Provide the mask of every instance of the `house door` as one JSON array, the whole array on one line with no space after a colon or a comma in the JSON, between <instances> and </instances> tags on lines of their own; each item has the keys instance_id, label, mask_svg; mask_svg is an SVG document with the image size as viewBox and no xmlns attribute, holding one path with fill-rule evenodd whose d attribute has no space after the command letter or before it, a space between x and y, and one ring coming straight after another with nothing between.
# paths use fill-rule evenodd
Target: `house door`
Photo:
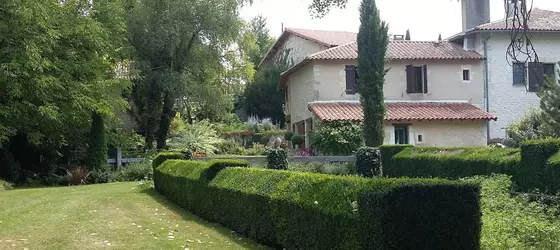
<instances>
[{"instance_id":1,"label":"house door","mask_svg":"<svg viewBox=\"0 0 560 250\"><path fill-rule=\"evenodd\" d=\"M408 125L394 125L395 140L395 144L409 144L409 130Z\"/></svg>"}]
</instances>

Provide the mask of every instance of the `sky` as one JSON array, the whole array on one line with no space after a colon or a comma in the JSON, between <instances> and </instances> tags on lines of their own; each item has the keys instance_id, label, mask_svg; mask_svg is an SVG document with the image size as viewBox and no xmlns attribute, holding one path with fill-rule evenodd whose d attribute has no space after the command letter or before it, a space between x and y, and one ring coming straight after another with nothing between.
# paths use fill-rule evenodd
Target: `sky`
<instances>
[{"instance_id":1,"label":"sky","mask_svg":"<svg viewBox=\"0 0 560 250\"><path fill-rule=\"evenodd\" d=\"M404 34L409 28L412 40L425 41L435 41L440 33L444 39L457 33L461 32L461 4L456 0L376 0L382 19L388 22L391 34ZM311 18L307 8L312 0L254 0L253 5L244 7L241 12L242 17L247 20L260 14L268 18L268 26L273 37L277 37L281 34L282 26L286 28L298 28L322 30L357 32L360 26L358 8L361 0L349 0L345 9L332 9L328 15L321 19ZM505 15L503 0L490 0L491 21L503 19ZM560 12L560 0L534 0L534 7Z\"/></svg>"}]
</instances>

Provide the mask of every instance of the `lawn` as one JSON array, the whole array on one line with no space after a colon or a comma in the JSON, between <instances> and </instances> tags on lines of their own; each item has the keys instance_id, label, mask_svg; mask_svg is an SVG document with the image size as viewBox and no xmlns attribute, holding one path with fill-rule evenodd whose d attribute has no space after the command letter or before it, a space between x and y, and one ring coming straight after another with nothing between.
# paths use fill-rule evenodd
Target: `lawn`
<instances>
[{"instance_id":1,"label":"lawn","mask_svg":"<svg viewBox=\"0 0 560 250\"><path fill-rule=\"evenodd\" d=\"M139 189L135 183L113 183L109 184L69 187L40 188L30 189L0 190L0 249L182 249L264 249L263 247L234 233L226 228L205 221L189 213L166 200L151 189Z\"/></svg>"}]
</instances>

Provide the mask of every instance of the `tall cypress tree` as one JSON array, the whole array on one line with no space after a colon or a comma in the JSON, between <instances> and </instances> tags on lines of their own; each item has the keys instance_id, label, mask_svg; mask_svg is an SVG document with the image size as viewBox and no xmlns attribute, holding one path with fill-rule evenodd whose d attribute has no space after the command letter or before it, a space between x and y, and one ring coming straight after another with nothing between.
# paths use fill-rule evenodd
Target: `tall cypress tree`
<instances>
[{"instance_id":1,"label":"tall cypress tree","mask_svg":"<svg viewBox=\"0 0 560 250\"><path fill-rule=\"evenodd\" d=\"M364 113L364 129L365 145L374 147L382 145L384 137L384 121L385 111L383 89L385 70L385 58L388 42L388 25L382 21L374 0L362 0L360 8L360 19L361 23L358 35L358 72L359 76L357 90L360 95L360 100Z\"/></svg>"},{"instance_id":2,"label":"tall cypress tree","mask_svg":"<svg viewBox=\"0 0 560 250\"><path fill-rule=\"evenodd\" d=\"M106 139L106 135L104 121L103 116L99 113L93 110L92 115L92 120L90 133L89 138L89 146L87 152L87 166L89 170L103 170L106 165L107 159L107 153L108 149Z\"/></svg>"},{"instance_id":3,"label":"tall cypress tree","mask_svg":"<svg viewBox=\"0 0 560 250\"><path fill-rule=\"evenodd\" d=\"M410 30L408 28L406 31L405 40L411 40Z\"/></svg>"},{"instance_id":4,"label":"tall cypress tree","mask_svg":"<svg viewBox=\"0 0 560 250\"><path fill-rule=\"evenodd\" d=\"M552 76L547 76L543 86L540 87L538 94L540 98L541 119L543 132L547 136L556 137L560 137L560 109L557 107L560 107L560 86L556 78Z\"/></svg>"}]
</instances>

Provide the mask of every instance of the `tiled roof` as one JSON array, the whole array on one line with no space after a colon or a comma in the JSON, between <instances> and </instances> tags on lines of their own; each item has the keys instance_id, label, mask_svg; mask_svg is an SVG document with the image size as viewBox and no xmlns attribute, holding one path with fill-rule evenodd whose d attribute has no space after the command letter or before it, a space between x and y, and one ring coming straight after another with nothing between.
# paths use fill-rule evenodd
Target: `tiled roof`
<instances>
[{"instance_id":1,"label":"tiled roof","mask_svg":"<svg viewBox=\"0 0 560 250\"><path fill-rule=\"evenodd\" d=\"M332 31L312 30L304 29L286 28L285 32L293 34L302 38L310 40L328 47L338 46L347 43L356 41L357 37L357 33L340 31Z\"/></svg>"},{"instance_id":2,"label":"tiled roof","mask_svg":"<svg viewBox=\"0 0 560 250\"><path fill-rule=\"evenodd\" d=\"M560 31L560 12L545 10L535 8L531 11L528 25L529 29L533 31ZM508 22L506 26L506 19L498 21L488 23L477 26L473 29L478 30L507 30L512 29L511 17Z\"/></svg>"},{"instance_id":3,"label":"tiled roof","mask_svg":"<svg viewBox=\"0 0 560 250\"><path fill-rule=\"evenodd\" d=\"M528 23L528 27L530 31L543 32L560 32L560 12L545 10L534 8L531 12L530 17ZM512 30L512 18L504 19L484 24L482 24L464 32L459 33L448 38L445 40L451 41L462 38L466 33L474 32L479 31L489 31L508 30Z\"/></svg>"},{"instance_id":4,"label":"tiled roof","mask_svg":"<svg viewBox=\"0 0 560 250\"><path fill-rule=\"evenodd\" d=\"M269 51L266 57L260 62L259 66L267 59L271 59L274 55L289 36L290 35L294 35L307 40L312 41L318 44L329 48L356 41L357 37L357 33L341 31L332 31L314 30L304 29L286 28Z\"/></svg>"},{"instance_id":5,"label":"tiled roof","mask_svg":"<svg viewBox=\"0 0 560 250\"><path fill-rule=\"evenodd\" d=\"M431 120L429 121L440 120L497 120L497 117L482 110L467 102L435 102L386 102L386 112L385 121L392 121ZM317 116L321 121L334 121L338 120L355 121L359 121L363 120L363 110L360 102L353 102L342 101L338 102L314 102L309 104L309 110Z\"/></svg>"},{"instance_id":6,"label":"tiled roof","mask_svg":"<svg viewBox=\"0 0 560 250\"><path fill-rule=\"evenodd\" d=\"M461 46L451 42L445 41L440 42L424 41L399 41L390 41L387 48L387 58L392 59L397 59L420 60L425 59L429 60L433 59L446 60L452 60L469 59L480 60L484 59L483 56L473 51L466 51ZM313 60L358 59L358 47L357 42L353 42L347 44L321 51L307 57L307 59Z\"/></svg>"}]
</instances>

